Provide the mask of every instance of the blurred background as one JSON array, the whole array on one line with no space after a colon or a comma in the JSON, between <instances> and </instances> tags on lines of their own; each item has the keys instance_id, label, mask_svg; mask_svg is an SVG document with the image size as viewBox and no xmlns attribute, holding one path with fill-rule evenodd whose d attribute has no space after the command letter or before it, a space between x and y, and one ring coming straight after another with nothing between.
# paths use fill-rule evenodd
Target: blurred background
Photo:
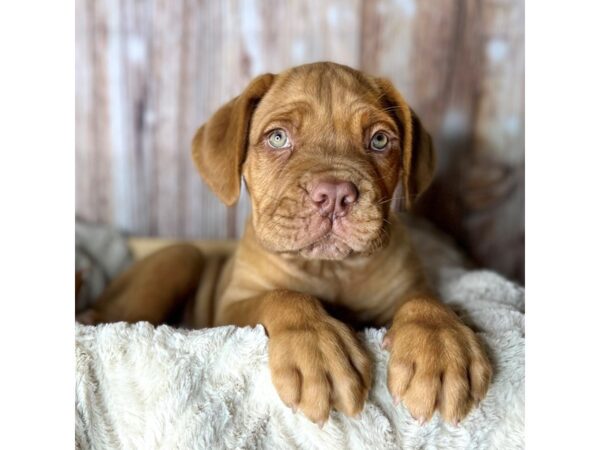
<instances>
[{"instance_id":1,"label":"blurred background","mask_svg":"<svg viewBox=\"0 0 600 450\"><path fill-rule=\"evenodd\" d=\"M515 280L524 282L524 0L310 0L306 1L244 0L77 0L76 5L76 215L83 220L112 225L127 234L189 238L233 238L239 236L250 207L246 195L231 209L222 205L201 180L190 159L190 142L197 127L225 102L240 93L251 78L266 71L275 72L303 63L329 59L392 80L432 134L438 155L438 172L431 190L421 199L416 210L451 235L478 264L497 270Z\"/></svg>"}]
</instances>

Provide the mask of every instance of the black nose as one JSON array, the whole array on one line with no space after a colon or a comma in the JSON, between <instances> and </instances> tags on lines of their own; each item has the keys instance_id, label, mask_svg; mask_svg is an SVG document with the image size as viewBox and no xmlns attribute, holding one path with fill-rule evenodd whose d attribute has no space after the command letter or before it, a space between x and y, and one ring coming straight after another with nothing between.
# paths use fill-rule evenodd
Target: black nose
<instances>
[{"instance_id":1,"label":"black nose","mask_svg":"<svg viewBox=\"0 0 600 450\"><path fill-rule=\"evenodd\" d=\"M313 203L319 207L321 213L325 215L334 215L334 217L341 217L347 214L352 206L358 199L359 193L357 188L352 182L339 180L321 180L313 187L310 193L310 197Z\"/></svg>"}]
</instances>

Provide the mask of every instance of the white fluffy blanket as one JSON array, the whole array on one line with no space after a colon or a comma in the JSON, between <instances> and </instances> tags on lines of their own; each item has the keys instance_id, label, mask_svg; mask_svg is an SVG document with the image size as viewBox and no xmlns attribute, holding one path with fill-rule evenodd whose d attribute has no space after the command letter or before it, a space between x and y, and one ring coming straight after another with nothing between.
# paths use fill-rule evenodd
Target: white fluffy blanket
<instances>
[{"instance_id":1,"label":"white fluffy blanket","mask_svg":"<svg viewBox=\"0 0 600 450\"><path fill-rule=\"evenodd\" d=\"M429 423L419 426L402 406L395 407L386 388L387 354L379 348L385 330L368 329L360 335L376 362L374 384L364 411L356 420L334 412L324 427L320 429L298 413L294 413L281 402L271 382L267 361L267 338L262 327L240 329L229 327L190 331L163 326L155 328L145 322L131 325L121 323L94 327L76 325L76 446L81 449L390 449L524 449L524 294L522 288L489 271L469 271L446 259L438 265L431 258L429 270L444 300L454 308L465 321L478 330L487 345L495 367L493 382L486 399L457 427L444 423L437 413Z\"/></svg>"}]
</instances>

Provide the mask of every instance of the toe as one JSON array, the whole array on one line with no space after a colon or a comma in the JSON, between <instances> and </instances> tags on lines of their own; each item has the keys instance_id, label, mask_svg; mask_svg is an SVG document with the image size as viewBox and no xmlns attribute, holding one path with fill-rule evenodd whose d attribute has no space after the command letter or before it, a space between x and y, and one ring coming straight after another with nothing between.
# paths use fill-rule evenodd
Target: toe
<instances>
[{"instance_id":1,"label":"toe","mask_svg":"<svg viewBox=\"0 0 600 450\"><path fill-rule=\"evenodd\" d=\"M466 371L462 372L456 371L449 371L444 374L439 403L440 412L445 421L456 424L466 416L471 406L471 401L469 393L469 383L466 375Z\"/></svg>"},{"instance_id":2,"label":"toe","mask_svg":"<svg viewBox=\"0 0 600 450\"><path fill-rule=\"evenodd\" d=\"M395 400L403 396L408 388L414 375L414 363L402 360L392 359L388 366L388 388Z\"/></svg>"},{"instance_id":3,"label":"toe","mask_svg":"<svg viewBox=\"0 0 600 450\"><path fill-rule=\"evenodd\" d=\"M294 367L273 369L272 374L273 383L281 399L288 407L297 408L300 402L301 396L302 377L300 371Z\"/></svg>"},{"instance_id":4,"label":"toe","mask_svg":"<svg viewBox=\"0 0 600 450\"><path fill-rule=\"evenodd\" d=\"M301 393L300 409L304 414L310 420L316 423L324 422L328 419L330 410L330 390L329 381L324 373L313 374L303 377L302 394Z\"/></svg>"},{"instance_id":5,"label":"toe","mask_svg":"<svg viewBox=\"0 0 600 450\"><path fill-rule=\"evenodd\" d=\"M436 405L437 395L440 389L441 383L439 374L427 373L417 373L413 378L405 394L402 396L403 402L413 417L417 419L421 423L429 420L432 416L435 410Z\"/></svg>"}]
</instances>

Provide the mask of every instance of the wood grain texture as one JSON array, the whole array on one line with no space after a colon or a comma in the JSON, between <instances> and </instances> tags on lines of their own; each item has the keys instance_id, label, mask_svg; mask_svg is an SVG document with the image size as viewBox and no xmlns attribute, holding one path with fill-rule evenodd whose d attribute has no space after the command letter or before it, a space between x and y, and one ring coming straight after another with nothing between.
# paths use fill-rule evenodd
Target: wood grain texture
<instances>
[{"instance_id":1,"label":"wood grain texture","mask_svg":"<svg viewBox=\"0 0 600 450\"><path fill-rule=\"evenodd\" d=\"M438 151L440 164L437 179L418 209L452 234L479 262L522 280L523 264L524 65L523 60L523 0L439 0L431 3L412 0L315 0L282 2L274 0L83 0L76 2L76 213L84 219L111 224L130 234L188 238L221 239L240 235L250 206L245 192L235 207L224 207L201 181L190 161L190 143L195 130L222 104L238 94L253 76L266 72L276 72L305 62L332 60L392 79L431 131Z\"/></svg>"}]
</instances>

